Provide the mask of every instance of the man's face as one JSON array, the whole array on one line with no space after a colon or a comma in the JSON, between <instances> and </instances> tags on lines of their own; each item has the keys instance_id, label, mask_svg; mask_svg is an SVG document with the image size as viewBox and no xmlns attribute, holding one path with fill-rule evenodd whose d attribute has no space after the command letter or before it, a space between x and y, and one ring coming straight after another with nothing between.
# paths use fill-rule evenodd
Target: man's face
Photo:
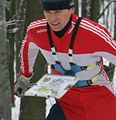
<instances>
[{"instance_id":1,"label":"man's face","mask_svg":"<svg viewBox=\"0 0 116 120\"><path fill-rule=\"evenodd\" d=\"M44 14L51 28L55 31L59 31L63 29L65 27L69 20L71 16L71 14L75 11L73 9L67 10L69 9L64 9L62 10L44 10Z\"/></svg>"}]
</instances>

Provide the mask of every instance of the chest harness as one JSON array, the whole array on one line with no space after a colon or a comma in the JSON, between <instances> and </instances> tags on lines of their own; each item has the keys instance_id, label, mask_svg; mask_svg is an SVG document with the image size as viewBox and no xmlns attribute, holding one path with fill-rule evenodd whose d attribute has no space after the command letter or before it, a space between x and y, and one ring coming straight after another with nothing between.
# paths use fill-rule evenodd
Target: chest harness
<instances>
[{"instance_id":1,"label":"chest harness","mask_svg":"<svg viewBox=\"0 0 116 120\"><path fill-rule=\"evenodd\" d=\"M65 68L62 68L62 67L58 58L58 57L55 46L54 45L52 38L49 24L47 24L48 36L49 41L52 53L53 56L56 63L55 65L51 65L51 68L55 70L57 70L63 74L64 75L70 75L75 76L75 73L83 70L90 70L95 68L96 66L96 64L92 64L87 66L79 66L75 64L74 65L73 56L73 47L75 38L78 31L79 25L82 19L82 17L79 17L75 24L74 29L72 34L70 43L68 53L69 58L69 62L71 66L71 70L67 71L63 69ZM94 82L99 79L99 75L101 74L98 74L96 75L89 80L80 80L73 86L77 87L88 86L90 85Z\"/></svg>"}]
</instances>

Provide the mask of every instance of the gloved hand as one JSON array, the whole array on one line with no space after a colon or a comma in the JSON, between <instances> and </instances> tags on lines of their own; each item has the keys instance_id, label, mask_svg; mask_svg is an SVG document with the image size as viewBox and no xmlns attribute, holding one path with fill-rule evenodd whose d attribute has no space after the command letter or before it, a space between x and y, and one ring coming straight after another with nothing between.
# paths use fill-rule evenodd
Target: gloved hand
<instances>
[{"instance_id":1,"label":"gloved hand","mask_svg":"<svg viewBox=\"0 0 116 120\"><path fill-rule=\"evenodd\" d=\"M22 75L21 75L14 85L14 93L19 97L23 97L25 92L28 88L30 83L30 78L31 80L32 76L30 77L26 77Z\"/></svg>"}]
</instances>

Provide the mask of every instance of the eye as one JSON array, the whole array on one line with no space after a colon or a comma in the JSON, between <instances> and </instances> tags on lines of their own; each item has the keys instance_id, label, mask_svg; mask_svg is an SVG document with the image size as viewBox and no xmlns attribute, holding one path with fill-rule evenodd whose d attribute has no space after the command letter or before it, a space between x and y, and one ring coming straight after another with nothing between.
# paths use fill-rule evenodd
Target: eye
<instances>
[{"instance_id":1,"label":"eye","mask_svg":"<svg viewBox=\"0 0 116 120\"><path fill-rule=\"evenodd\" d=\"M45 13L50 13L50 11L49 10L45 10Z\"/></svg>"},{"instance_id":2,"label":"eye","mask_svg":"<svg viewBox=\"0 0 116 120\"><path fill-rule=\"evenodd\" d=\"M54 11L57 13L61 13L63 11L59 10Z\"/></svg>"}]
</instances>

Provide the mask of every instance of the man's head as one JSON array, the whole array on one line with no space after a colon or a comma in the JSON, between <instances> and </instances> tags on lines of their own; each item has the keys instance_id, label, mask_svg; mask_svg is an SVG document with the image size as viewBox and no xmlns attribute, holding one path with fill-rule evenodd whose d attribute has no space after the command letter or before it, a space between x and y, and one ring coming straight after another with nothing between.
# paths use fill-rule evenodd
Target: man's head
<instances>
[{"instance_id":1,"label":"man's head","mask_svg":"<svg viewBox=\"0 0 116 120\"><path fill-rule=\"evenodd\" d=\"M54 31L59 31L63 29L65 27L69 20L71 16L74 12L74 1L72 0L43 0L43 4L44 14L49 24Z\"/></svg>"}]
</instances>

